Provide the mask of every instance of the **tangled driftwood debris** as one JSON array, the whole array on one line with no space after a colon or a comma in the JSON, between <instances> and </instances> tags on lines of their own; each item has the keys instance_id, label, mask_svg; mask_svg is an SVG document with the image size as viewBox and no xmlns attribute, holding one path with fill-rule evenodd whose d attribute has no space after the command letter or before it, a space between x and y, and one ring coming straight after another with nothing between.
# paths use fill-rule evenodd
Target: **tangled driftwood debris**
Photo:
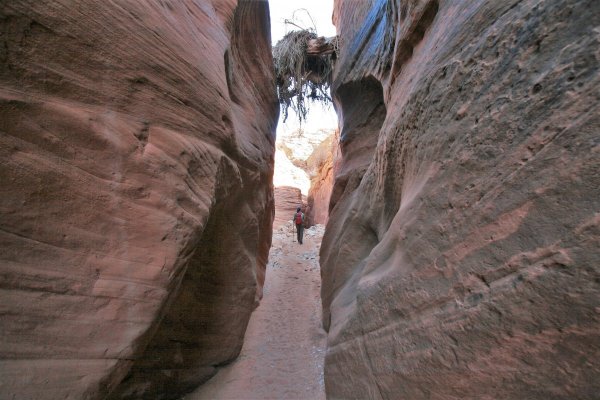
<instances>
[{"instance_id":1,"label":"tangled driftwood debris","mask_svg":"<svg viewBox=\"0 0 600 400\"><path fill-rule=\"evenodd\" d=\"M308 100L319 102L326 104L330 102L329 89L334 62L337 56L337 37L328 38L320 37L312 30L300 30L289 32L273 47L273 54L278 94L285 122L288 116L288 111L290 107L297 113L300 124L305 120L308 112Z\"/></svg>"}]
</instances>

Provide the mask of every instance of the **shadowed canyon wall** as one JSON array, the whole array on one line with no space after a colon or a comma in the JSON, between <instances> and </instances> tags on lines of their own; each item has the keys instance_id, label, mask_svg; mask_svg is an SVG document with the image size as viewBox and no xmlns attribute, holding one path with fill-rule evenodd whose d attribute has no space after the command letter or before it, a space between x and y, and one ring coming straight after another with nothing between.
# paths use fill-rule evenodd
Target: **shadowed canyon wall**
<instances>
[{"instance_id":1,"label":"shadowed canyon wall","mask_svg":"<svg viewBox=\"0 0 600 400\"><path fill-rule=\"evenodd\" d=\"M241 348L246 324L261 294L274 214L272 182L275 126L279 112L272 75L268 4L263 1L61 1L24 0L0 2L0 332L0 397L25 399L174 398L209 378L218 366L235 358Z\"/></svg>"},{"instance_id":2,"label":"shadowed canyon wall","mask_svg":"<svg viewBox=\"0 0 600 400\"><path fill-rule=\"evenodd\" d=\"M413 399L594 399L600 391L600 133L600 31L600 3L592 0L475 0L336 0L334 18L341 40L340 56L334 74L333 95L340 121L342 159L336 174L330 206L331 212L321 250L323 316L328 335L325 375L327 395L332 398Z\"/></svg>"}]
</instances>

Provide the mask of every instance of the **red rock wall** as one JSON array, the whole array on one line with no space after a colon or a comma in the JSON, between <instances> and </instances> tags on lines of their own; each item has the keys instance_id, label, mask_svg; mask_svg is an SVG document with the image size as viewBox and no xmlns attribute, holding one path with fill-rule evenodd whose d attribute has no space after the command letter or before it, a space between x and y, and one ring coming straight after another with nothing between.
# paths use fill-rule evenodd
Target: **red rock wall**
<instances>
[{"instance_id":1,"label":"red rock wall","mask_svg":"<svg viewBox=\"0 0 600 400\"><path fill-rule=\"evenodd\" d=\"M26 0L0 2L0 358L0 397L25 399L92 398L176 398L214 373L217 366L233 359L239 352L249 316L261 295L274 211L272 186L274 134L278 110L273 79L267 2L222 0L194 2L160 0L108 2L87 0L76 2Z\"/></svg>"},{"instance_id":2,"label":"red rock wall","mask_svg":"<svg viewBox=\"0 0 600 400\"><path fill-rule=\"evenodd\" d=\"M337 0L334 15L342 45L333 85L335 104L340 117L342 161L333 189L331 213L321 251L324 324L329 333L324 380L329 398L483 399L595 399L600 391L600 217L600 113L600 41L597 30L600 23L600 2L588 0L475 0L423 0L387 1Z\"/></svg>"},{"instance_id":3,"label":"red rock wall","mask_svg":"<svg viewBox=\"0 0 600 400\"><path fill-rule=\"evenodd\" d=\"M273 224L273 229L276 230L281 227L287 226L290 229L292 225L292 218L295 213L298 206L303 207L302 195L299 188L287 186L282 186L280 187L275 187L274 191L275 201L275 218Z\"/></svg>"},{"instance_id":4,"label":"red rock wall","mask_svg":"<svg viewBox=\"0 0 600 400\"><path fill-rule=\"evenodd\" d=\"M329 216L329 207L334 181L334 172L338 166L341 160L341 156L339 144L339 130L336 130L329 139L324 141L315 151L308 161L311 170L317 171L311 179L311 184L307 199L308 203L307 212L308 218L311 224L326 224Z\"/></svg>"}]
</instances>

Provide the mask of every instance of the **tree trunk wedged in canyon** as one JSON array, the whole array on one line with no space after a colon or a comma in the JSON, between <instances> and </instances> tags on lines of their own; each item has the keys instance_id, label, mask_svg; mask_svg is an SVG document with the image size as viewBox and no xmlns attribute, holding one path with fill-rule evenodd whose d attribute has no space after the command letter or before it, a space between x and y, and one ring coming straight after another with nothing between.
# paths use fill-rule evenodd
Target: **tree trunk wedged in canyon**
<instances>
[{"instance_id":1,"label":"tree trunk wedged in canyon","mask_svg":"<svg viewBox=\"0 0 600 400\"><path fill-rule=\"evenodd\" d=\"M334 14L341 45L331 90L340 120L342 160L335 177L330 216L321 250L323 321L329 335L325 366L326 391L330 398L490 399L503 398L553 399L568 398L594 399L600 391L600 273L599 269L600 129L600 59L600 5L597 1L523 0L498 1L420 0L336 0Z\"/></svg>"},{"instance_id":2,"label":"tree trunk wedged in canyon","mask_svg":"<svg viewBox=\"0 0 600 400\"><path fill-rule=\"evenodd\" d=\"M270 243L274 210L272 182L275 132L278 110L272 67L268 3L264 1L219 1L67 2L30 0L0 3L0 155L1 325L0 397L45 399L68 398L175 398L212 376L216 367L233 359L239 353L249 316L260 298Z\"/></svg>"}]
</instances>

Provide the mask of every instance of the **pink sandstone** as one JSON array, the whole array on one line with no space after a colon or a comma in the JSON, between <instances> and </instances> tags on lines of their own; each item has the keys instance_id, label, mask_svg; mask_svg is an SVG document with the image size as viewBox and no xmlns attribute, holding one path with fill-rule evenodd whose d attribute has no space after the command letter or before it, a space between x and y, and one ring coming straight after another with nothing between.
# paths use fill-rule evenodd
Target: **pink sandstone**
<instances>
[{"instance_id":1,"label":"pink sandstone","mask_svg":"<svg viewBox=\"0 0 600 400\"><path fill-rule=\"evenodd\" d=\"M188 2L155 0L110 2L86 0L80 2L34 0L0 2L0 323L0 397L24 399L175 398L209 378L219 366L237 357L249 317L260 297L270 242L274 207L272 188L274 133L278 112L273 79L267 2L223 0Z\"/></svg>"},{"instance_id":2,"label":"pink sandstone","mask_svg":"<svg viewBox=\"0 0 600 400\"><path fill-rule=\"evenodd\" d=\"M336 173L331 199L331 212L321 251L324 324L328 332L325 377L327 396L338 399L597 399L600 392L600 139L600 50L600 2L588 0L473 0L420 0L384 1L336 0L334 18L342 44L333 82L333 95L340 120L342 162Z\"/></svg>"}]
</instances>

